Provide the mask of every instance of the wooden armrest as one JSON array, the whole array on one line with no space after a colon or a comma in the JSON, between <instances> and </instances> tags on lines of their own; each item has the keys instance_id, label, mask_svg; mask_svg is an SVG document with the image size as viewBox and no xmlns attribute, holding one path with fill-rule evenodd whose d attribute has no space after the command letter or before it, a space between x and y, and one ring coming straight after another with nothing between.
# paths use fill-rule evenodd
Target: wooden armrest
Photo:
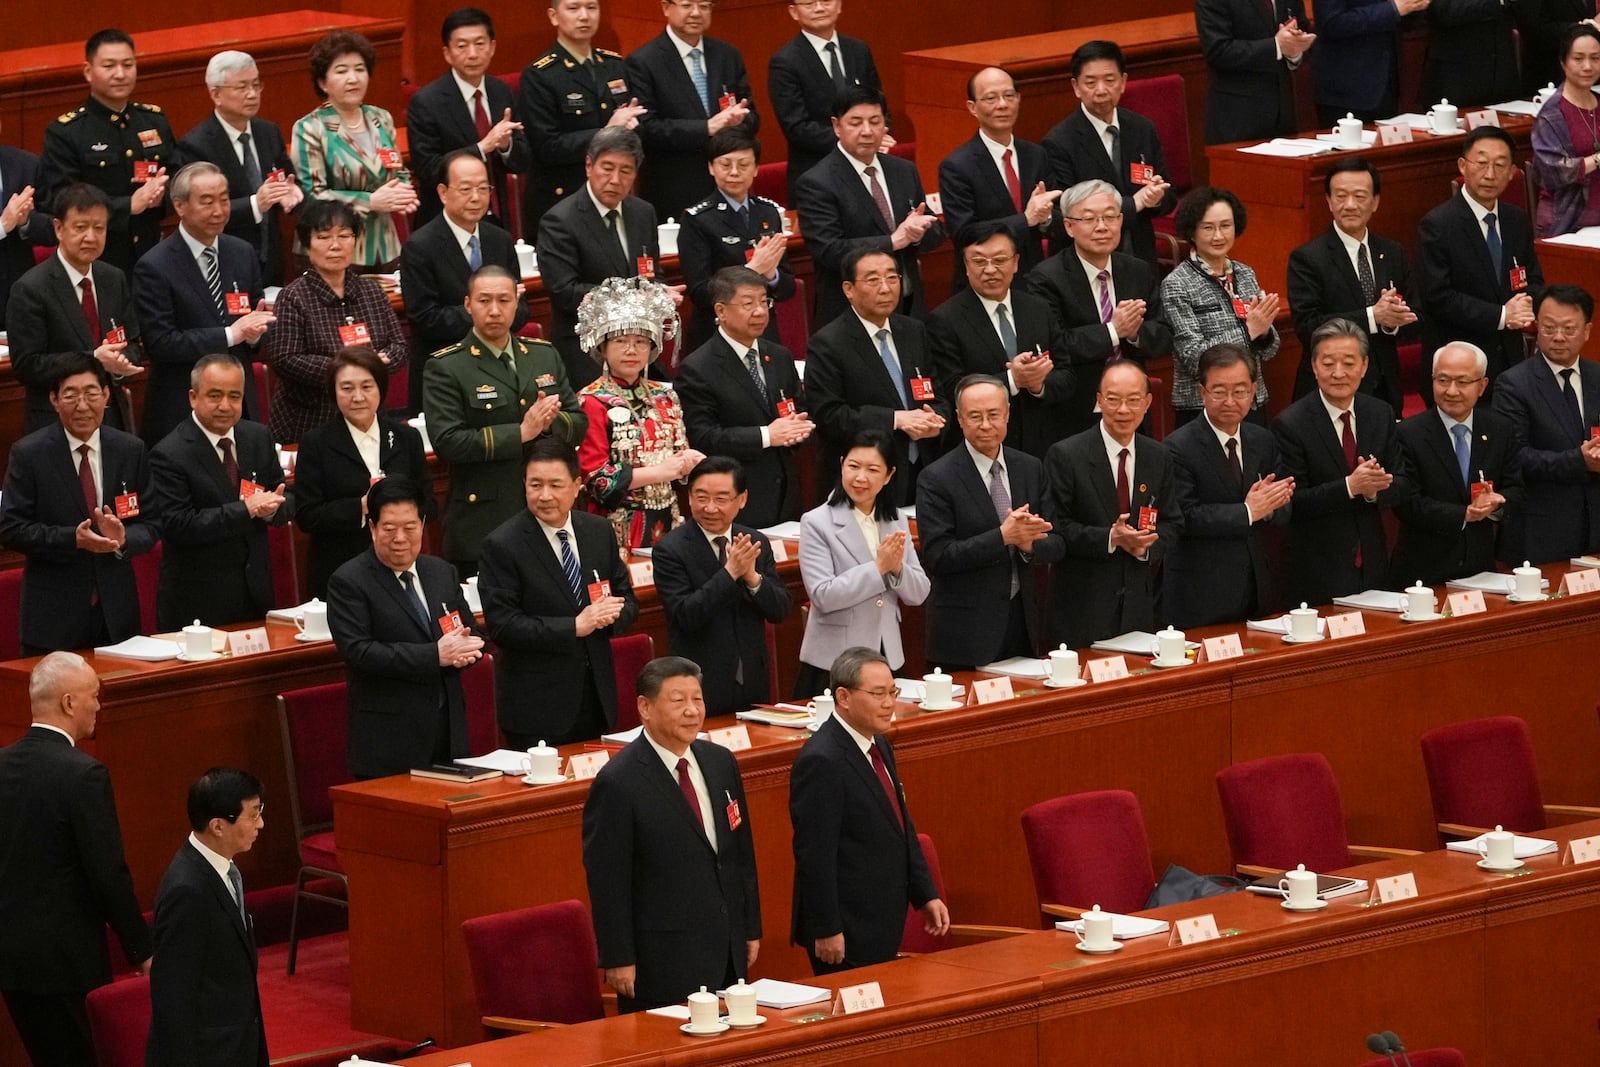
<instances>
[{"instance_id":1,"label":"wooden armrest","mask_svg":"<svg viewBox=\"0 0 1600 1067\"><path fill-rule=\"evenodd\" d=\"M1236 864L1236 870L1239 876L1246 879L1259 878L1269 879L1281 877L1283 872L1277 868L1247 864Z\"/></svg>"},{"instance_id":2,"label":"wooden armrest","mask_svg":"<svg viewBox=\"0 0 1600 1067\"><path fill-rule=\"evenodd\" d=\"M1080 919L1085 909L1051 903L1040 903L1040 909L1044 914L1063 919L1073 920Z\"/></svg>"},{"instance_id":3,"label":"wooden armrest","mask_svg":"<svg viewBox=\"0 0 1600 1067\"><path fill-rule=\"evenodd\" d=\"M991 940L1038 932L1024 928L1009 926L973 924L952 924L949 928L949 936L975 940Z\"/></svg>"},{"instance_id":4,"label":"wooden armrest","mask_svg":"<svg viewBox=\"0 0 1600 1067\"><path fill-rule=\"evenodd\" d=\"M1464 824L1446 823L1437 823L1437 830L1442 836L1464 840L1474 838L1484 833L1489 832L1492 828L1477 827Z\"/></svg>"},{"instance_id":5,"label":"wooden armrest","mask_svg":"<svg viewBox=\"0 0 1600 1067\"><path fill-rule=\"evenodd\" d=\"M566 1024L521 1019L512 1017L494 1016L483 1016L481 1019L482 1025L491 1030L506 1033L530 1033L564 1026Z\"/></svg>"},{"instance_id":6,"label":"wooden armrest","mask_svg":"<svg viewBox=\"0 0 1600 1067\"><path fill-rule=\"evenodd\" d=\"M1548 819L1553 822L1575 822L1593 819L1600 819L1600 808L1587 806L1546 804L1543 809Z\"/></svg>"},{"instance_id":7,"label":"wooden armrest","mask_svg":"<svg viewBox=\"0 0 1600 1067\"><path fill-rule=\"evenodd\" d=\"M1376 846L1350 845L1349 850L1351 855L1367 859L1383 859L1409 857L1424 854L1419 850Z\"/></svg>"}]
</instances>

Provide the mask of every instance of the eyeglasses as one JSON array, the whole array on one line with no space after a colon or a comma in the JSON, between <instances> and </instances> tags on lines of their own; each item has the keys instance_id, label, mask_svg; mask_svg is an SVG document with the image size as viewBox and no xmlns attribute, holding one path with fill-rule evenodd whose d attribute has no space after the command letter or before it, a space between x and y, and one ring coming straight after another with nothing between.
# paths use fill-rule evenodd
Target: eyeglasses
<instances>
[{"instance_id":1,"label":"eyeglasses","mask_svg":"<svg viewBox=\"0 0 1600 1067\"><path fill-rule=\"evenodd\" d=\"M57 394L59 402L66 406L76 406L81 403L94 404L103 399L107 394L105 390L99 387L90 387L82 390L74 389L65 390Z\"/></svg>"},{"instance_id":2,"label":"eyeglasses","mask_svg":"<svg viewBox=\"0 0 1600 1067\"><path fill-rule=\"evenodd\" d=\"M977 102L984 105L992 106L1003 101L1009 103L1014 102L1020 98L1020 92L1013 90L987 93L978 98Z\"/></svg>"},{"instance_id":3,"label":"eyeglasses","mask_svg":"<svg viewBox=\"0 0 1600 1067\"><path fill-rule=\"evenodd\" d=\"M260 93L263 89L263 82L259 79L249 82L240 82L227 84L221 87L228 91L238 93Z\"/></svg>"},{"instance_id":4,"label":"eyeglasses","mask_svg":"<svg viewBox=\"0 0 1600 1067\"><path fill-rule=\"evenodd\" d=\"M894 688L884 689L855 689L851 687L841 686L841 688L858 693L881 704L894 702L898 697L898 690Z\"/></svg>"},{"instance_id":5,"label":"eyeglasses","mask_svg":"<svg viewBox=\"0 0 1600 1067\"><path fill-rule=\"evenodd\" d=\"M1540 326L1539 332L1554 339L1570 339L1580 336L1584 330L1583 326L1562 327L1552 326Z\"/></svg>"},{"instance_id":6,"label":"eyeglasses","mask_svg":"<svg viewBox=\"0 0 1600 1067\"><path fill-rule=\"evenodd\" d=\"M1445 375L1438 375L1431 378L1434 386L1443 389L1454 387L1465 389L1484 380L1484 376L1468 377L1457 377Z\"/></svg>"},{"instance_id":7,"label":"eyeglasses","mask_svg":"<svg viewBox=\"0 0 1600 1067\"><path fill-rule=\"evenodd\" d=\"M1098 399L1102 409L1111 409L1134 408L1145 402L1148 396L1145 392L1124 397L1116 395L1100 395Z\"/></svg>"},{"instance_id":8,"label":"eyeglasses","mask_svg":"<svg viewBox=\"0 0 1600 1067\"><path fill-rule=\"evenodd\" d=\"M1007 254L987 258L976 256L970 256L967 261L969 266L983 272L991 266L998 270L1003 270L1011 264L1017 257Z\"/></svg>"},{"instance_id":9,"label":"eyeglasses","mask_svg":"<svg viewBox=\"0 0 1600 1067\"><path fill-rule=\"evenodd\" d=\"M769 297L756 300L747 299L731 302L728 306L746 314L752 313L760 308L764 307L770 310L774 305L774 300Z\"/></svg>"},{"instance_id":10,"label":"eyeglasses","mask_svg":"<svg viewBox=\"0 0 1600 1067\"><path fill-rule=\"evenodd\" d=\"M1081 223L1095 227L1102 225L1109 227L1117 222L1123 214L1119 211L1100 215L1066 216L1071 221Z\"/></svg>"},{"instance_id":11,"label":"eyeglasses","mask_svg":"<svg viewBox=\"0 0 1600 1067\"><path fill-rule=\"evenodd\" d=\"M1205 388L1203 392L1208 397L1219 402L1230 399L1237 401L1243 401L1251 399L1254 395L1255 389L1254 385L1241 385L1231 388L1218 386Z\"/></svg>"},{"instance_id":12,"label":"eyeglasses","mask_svg":"<svg viewBox=\"0 0 1600 1067\"><path fill-rule=\"evenodd\" d=\"M870 274L859 280L857 284L882 288L891 285L899 285L902 275L898 272L889 272L884 274Z\"/></svg>"},{"instance_id":13,"label":"eyeglasses","mask_svg":"<svg viewBox=\"0 0 1600 1067\"><path fill-rule=\"evenodd\" d=\"M476 184L448 185L447 187L456 192L467 196L480 195L488 195L491 187L488 183L478 183Z\"/></svg>"},{"instance_id":14,"label":"eyeglasses","mask_svg":"<svg viewBox=\"0 0 1600 1067\"><path fill-rule=\"evenodd\" d=\"M713 504L719 507L729 507L738 500L738 494L724 493L714 494L699 492L691 492L690 496L692 503L703 506Z\"/></svg>"},{"instance_id":15,"label":"eyeglasses","mask_svg":"<svg viewBox=\"0 0 1600 1067\"><path fill-rule=\"evenodd\" d=\"M672 0L672 6L688 12L710 12L715 5L713 0Z\"/></svg>"}]
</instances>

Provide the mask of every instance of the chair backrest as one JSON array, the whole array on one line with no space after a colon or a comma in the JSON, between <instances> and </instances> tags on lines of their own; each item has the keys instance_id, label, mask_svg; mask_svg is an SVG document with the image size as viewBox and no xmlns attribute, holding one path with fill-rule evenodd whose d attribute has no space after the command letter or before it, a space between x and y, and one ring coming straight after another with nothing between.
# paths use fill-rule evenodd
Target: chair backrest
<instances>
[{"instance_id":1,"label":"chair backrest","mask_svg":"<svg viewBox=\"0 0 1600 1067\"><path fill-rule=\"evenodd\" d=\"M407 365L396 369L389 375L384 397L384 407L390 409L408 409L411 393L410 378L411 366Z\"/></svg>"},{"instance_id":2,"label":"chair backrest","mask_svg":"<svg viewBox=\"0 0 1600 1067\"><path fill-rule=\"evenodd\" d=\"M1171 184L1175 193L1180 195L1191 187L1191 154L1184 82L1181 75L1172 74L1158 77L1128 81L1119 106L1143 115L1154 124L1165 158L1167 172L1164 176Z\"/></svg>"},{"instance_id":3,"label":"chair backrest","mask_svg":"<svg viewBox=\"0 0 1600 1067\"><path fill-rule=\"evenodd\" d=\"M809 339L808 291L804 279L795 278L795 294L787 300L777 303L773 309L781 342L797 359L804 359Z\"/></svg>"},{"instance_id":4,"label":"chair backrest","mask_svg":"<svg viewBox=\"0 0 1600 1067\"><path fill-rule=\"evenodd\" d=\"M1233 863L1285 869L1304 863L1308 870L1323 872L1349 866L1351 862L1339 788L1328 760L1319 752L1268 757L1231 766L1217 773L1217 782Z\"/></svg>"},{"instance_id":5,"label":"chair backrest","mask_svg":"<svg viewBox=\"0 0 1600 1067\"><path fill-rule=\"evenodd\" d=\"M150 551L135 556L132 562L140 608L140 632L146 634L157 633L156 605L160 566L163 554L163 542L158 540Z\"/></svg>"},{"instance_id":6,"label":"chair backrest","mask_svg":"<svg viewBox=\"0 0 1600 1067\"><path fill-rule=\"evenodd\" d=\"M268 544L273 583L273 603L275 608L285 608L297 606L303 599L300 586L295 548L294 523L290 523L268 527Z\"/></svg>"},{"instance_id":7,"label":"chair backrest","mask_svg":"<svg viewBox=\"0 0 1600 1067\"><path fill-rule=\"evenodd\" d=\"M514 96L520 89L521 72L516 70L496 74L495 76L511 89Z\"/></svg>"},{"instance_id":8,"label":"chair backrest","mask_svg":"<svg viewBox=\"0 0 1600 1067\"><path fill-rule=\"evenodd\" d=\"M585 906L577 900L569 900L465 920L462 927L480 1014L510 1017L571 1025L603 1017L603 1008L597 974L598 956L591 918Z\"/></svg>"},{"instance_id":9,"label":"chair backrest","mask_svg":"<svg viewBox=\"0 0 1600 1067\"><path fill-rule=\"evenodd\" d=\"M91 1037L99 1067L144 1067L146 1047L152 1010L149 979L144 976L114 982L89 991L85 1004Z\"/></svg>"},{"instance_id":10,"label":"chair backrest","mask_svg":"<svg viewBox=\"0 0 1600 1067\"><path fill-rule=\"evenodd\" d=\"M542 324L535 320L530 319L518 332L517 336L529 339L540 340L544 339L544 333Z\"/></svg>"},{"instance_id":11,"label":"chair backrest","mask_svg":"<svg viewBox=\"0 0 1600 1067\"><path fill-rule=\"evenodd\" d=\"M611 639L617 695L617 709L616 730L621 731L640 725L637 709L637 675L654 656L653 638L646 632Z\"/></svg>"},{"instance_id":12,"label":"chair backrest","mask_svg":"<svg viewBox=\"0 0 1600 1067\"><path fill-rule=\"evenodd\" d=\"M494 661L492 654L485 653L479 661L463 672L462 681L466 710L469 750L472 755L482 755L500 747L495 705Z\"/></svg>"},{"instance_id":13,"label":"chair backrest","mask_svg":"<svg viewBox=\"0 0 1600 1067\"><path fill-rule=\"evenodd\" d=\"M917 141L899 141L889 150L890 155L915 163L917 154Z\"/></svg>"},{"instance_id":14,"label":"chair backrest","mask_svg":"<svg viewBox=\"0 0 1600 1067\"><path fill-rule=\"evenodd\" d=\"M907 953L923 954L938 951L948 946L948 935L940 937L926 933L924 917L919 909L909 904L900 950ZM918 840L927 863L937 896L948 903L940 861L932 838L927 833L918 833Z\"/></svg>"},{"instance_id":15,"label":"chair backrest","mask_svg":"<svg viewBox=\"0 0 1600 1067\"><path fill-rule=\"evenodd\" d=\"M348 700L346 683L338 682L284 692L278 696L280 722L290 791L291 813L297 840L333 827L333 811L328 789L353 780L347 769Z\"/></svg>"},{"instance_id":16,"label":"chair backrest","mask_svg":"<svg viewBox=\"0 0 1600 1067\"><path fill-rule=\"evenodd\" d=\"M1500 825L1517 832L1537 832L1547 827L1529 727L1520 717L1500 716L1442 726L1423 735L1420 742L1436 822L1457 823L1485 827Z\"/></svg>"},{"instance_id":17,"label":"chair backrest","mask_svg":"<svg viewBox=\"0 0 1600 1067\"><path fill-rule=\"evenodd\" d=\"M272 399L273 380L270 367L264 363L257 362L251 365L255 389L259 403L259 420L264 426L269 422Z\"/></svg>"},{"instance_id":18,"label":"chair backrest","mask_svg":"<svg viewBox=\"0 0 1600 1067\"><path fill-rule=\"evenodd\" d=\"M784 161L760 164L750 190L755 195L761 196L788 207L787 200L787 175L788 163Z\"/></svg>"},{"instance_id":19,"label":"chair backrest","mask_svg":"<svg viewBox=\"0 0 1600 1067\"><path fill-rule=\"evenodd\" d=\"M23 571L21 566L0 571L0 659L18 659L21 653L19 619L22 593Z\"/></svg>"},{"instance_id":20,"label":"chair backrest","mask_svg":"<svg viewBox=\"0 0 1600 1067\"><path fill-rule=\"evenodd\" d=\"M1038 901L1086 909L1096 905L1107 911L1126 913L1142 909L1156 884L1138 797L1126 790L1105 790L1062 796L1030 806L1020 816Z\"/></svg>"}]
</instances>

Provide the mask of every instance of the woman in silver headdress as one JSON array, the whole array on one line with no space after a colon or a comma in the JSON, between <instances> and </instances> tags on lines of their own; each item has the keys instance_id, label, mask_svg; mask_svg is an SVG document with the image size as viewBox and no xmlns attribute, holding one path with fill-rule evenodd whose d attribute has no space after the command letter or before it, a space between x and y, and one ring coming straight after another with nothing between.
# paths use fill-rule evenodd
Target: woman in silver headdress
<instances>
[{"instance_id":1,"label":"woman in silver headdress","mask_svg":"<svg viewBox=\"0 0 1600 1067\"><path fill-rule=\"evenodd\" d=\"M668 287L643 278L610 278L585 296L578 312L578 339L583 348L602 363L602 375L579 393L590 426L579 448L579 464L591 511L611 519L622 554L651 545L681 520L674 481L683 477L705 456L688 447L680 405L670 385L649 380L645 370L659 356L664 341L677 336L681 324Z\"/></svg>"}]
</instances>

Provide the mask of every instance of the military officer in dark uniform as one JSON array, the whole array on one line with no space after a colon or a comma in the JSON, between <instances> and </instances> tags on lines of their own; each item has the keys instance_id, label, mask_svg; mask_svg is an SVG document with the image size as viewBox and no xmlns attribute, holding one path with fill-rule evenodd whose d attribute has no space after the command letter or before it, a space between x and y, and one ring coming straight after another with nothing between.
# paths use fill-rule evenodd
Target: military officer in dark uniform
<instances>
[{"instance_id":1,"label":"military officer in dark uniform","mask_svg":"<svg viewBox=\"0 0 1600 1067\"><path fill-rule=\"evenodd\" d=\"M776 302L790 299L796 292L795 276L787 264L782 207L772 200L750 194L760 157L759 141L740 127L730 127L712 135L708 145L709 169L718 189L686 210L678 241L680 265L694 309L683 350L693 352L713 336L717 323L710 289L712 276L722 267L747 265L766 280L768 298ZM775 314L770 316L763 336L781 344Z\"/></svg>"},{"instance_id":2,"label":"military officer in dark uniform","mask_svg":"<svg viewBox=\"0 0 1600 1067\"><path fill-rule=\"evenodd\" d=\"M525 511L522 453L525 443L548 433L574 449L587 433L587 419L569 381L561 355L547 342L514 337L510 332L520 297L520 282L501 266L488 265L473 273L465 301L474 329L460 343L435 352L424 368L423 403L427 430L435 453L450 464L450 484L444 515L444 555L465 576L476 573L479 548L484 538L505 520Z\"/></svg>"},{"instance_id":3,"label":"military officer in dark uniform","mask_svg":"<svg viewBox=\"0 0 1600 1067\"><path fill-rule=\"evenodd\" d=\"M134 262L159 241L168 170L176 143L166 117L158 106L129 101L138 75L132 38L120 30L106 29L95 34L86 42L84 74L91 93L84 105L59 117L45 129L39 174L42 204L51 204L58 191L79 180L103 190L112 204L103 260L130 275Z\"/></svg>"},{"instance_id":4,"label":"military officer in dark uniform","mask_svg":"<svg viewBox=\"0 0 1600 1067\"><path fill-rule=\"evenodd\" d=\"M523 208L523 228L528 240L535 243L540 219L552 205L583 185L585 153L594 130L613 124L633 129L643 111L628 84L622 55L591 45L600 22L598 6L579 0L549 0L549 17L557 32L556 44L522 71L516 108L532 150L533 165L527 177Z\"/></svg>"}]
</instances>

